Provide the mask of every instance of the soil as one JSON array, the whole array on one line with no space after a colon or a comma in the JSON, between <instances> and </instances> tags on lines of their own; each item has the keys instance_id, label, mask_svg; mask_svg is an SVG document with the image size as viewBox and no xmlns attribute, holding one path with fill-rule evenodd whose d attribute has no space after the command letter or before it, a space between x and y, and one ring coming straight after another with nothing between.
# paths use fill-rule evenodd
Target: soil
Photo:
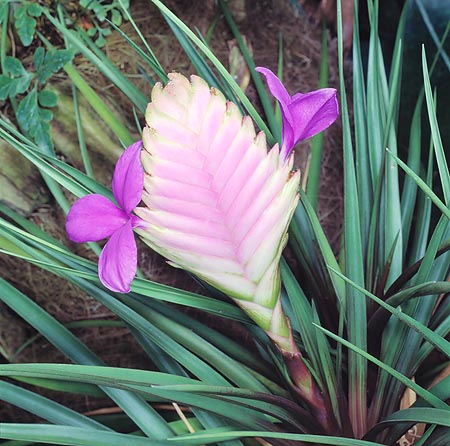
<instances>
[{"instance_id":1,"label":"soil","mask_svg":"<svg viewBox=\"0 0 450 446\"><path fill-rule=\"evenodd\" d=\"M317 88L321 45L321 29L286 1L278 0L251 1L235 0L231 3L233 14L252 51L256 64L276 70L279 50L279 34L283 37L284 82L291 94L297 91L306 92ZM63 280L27 263L0 254L0 274L35 301L62 323L91 320L115 320L114 316L94 300ZM340 238L342 215L342 183L341 124L336 122L325 134L318 214L333 249L337 250ZM229 68L231 54L238 79L243 86L248 82L246 69L236 48L235 42L214 1L198 1L188 2L172 0L165 3L191 28L196 27L205 36L218 15L218 20L211 37L211 46L218 57ZM145 37L167 71L177 71L187 75L195 71L158 11L147 0L132 1L131 13ZM126 328L92 327L72 329L75 334L110 365L126 367L147 368L152 367L143 358L140 349ZM36 333L7 308L0 306L0 343L8 355L18 362L65 362L65 358L39 336L25 348L17 350ZM186 289L201 291L196 283L182 271L171 268L156 254L141 245L139 265L147 277L153 280ZM79 71L99 94L114 105L131 129L135 119L127 101L105 78L82 57L77 57L75 63ZM93 254L85 248L71 244L64 233L64 216L51 201L35 210L27 217L78 253L94 258ZM113 33L107 40L105 51L109 58L134 80L143 91L149 91L148 83L140 73L138 62L118 33ZM81 411L89 411L103 406L105 401L59 394L49 391L47 395ZM329 85L337 88L338 80L335 40L329 37ZM4 405L0 410L0 419L18 422L33 419L26 412ZM300 143L296 149L296 165L304 172L307 166L310 141ZM103 183L108 184L115 158L101 163L104 172ZM68 90L67 80L58 75L55 86L62 91ZM254 88L251 83L246 86L246 94L258 106ZM128 22L120 29L132 36L134 31ZM76 162L57 148L58 152L79 167ZM217 321L201 315L204 320L217 325Z\"/></svg>"}]
</instances>

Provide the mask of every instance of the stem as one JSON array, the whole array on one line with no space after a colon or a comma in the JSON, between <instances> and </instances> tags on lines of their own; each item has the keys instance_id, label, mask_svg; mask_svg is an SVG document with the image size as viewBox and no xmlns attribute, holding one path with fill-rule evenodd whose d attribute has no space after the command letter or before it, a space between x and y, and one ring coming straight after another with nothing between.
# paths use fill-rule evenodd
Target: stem
<instances>
[{"instance_id":1,"label":"stem","mask_svg":"<svg viewBox=\"0 0 450 446\"><path fill-rule=\"evenodd\" d=\"M333 414L331 405L326 395L322 395L321 391L305 362L301 353L295 341L290 323L282 308L281 301L281 295L278 293L278 297L270 313L270 321L267 312L267 308L261 305L241 300L235 300L238 305L262 328L281 352L293 385L293 389L300 398L302 402L306 403L312 413L317 419L319 423L323 428L325 433L332 433L336 434L339 430L335 418Z\"/></svg>"}]
</instances>

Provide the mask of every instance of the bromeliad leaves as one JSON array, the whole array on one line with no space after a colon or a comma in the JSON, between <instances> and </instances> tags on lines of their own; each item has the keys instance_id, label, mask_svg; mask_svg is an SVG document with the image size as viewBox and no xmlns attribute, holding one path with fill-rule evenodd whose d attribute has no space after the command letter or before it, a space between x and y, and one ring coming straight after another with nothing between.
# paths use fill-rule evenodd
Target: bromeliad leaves
<instances>
[{"instance_id":1,"label":"bromeliad leaves","mask_svg":"<svg viewBox=\"0 0 450 446\"><path fill-rule=\"evenodd\" d=\"M49 133L49 123L54 116L49 109L57 104L57 95L50 90L41 88L49 78L73 58L72 52L68 50L51 50L47 52L40 46L35 52L33 57L34 71L27 71L19 59L7 56L4 62L4 74L0 75L0 100L10 99L14 101L16 97L28 92L21 100L16 110L16 117L19 125L23 131L30 135L43 150L51 149L53 145Z\"/></svg>"}]
</instances>

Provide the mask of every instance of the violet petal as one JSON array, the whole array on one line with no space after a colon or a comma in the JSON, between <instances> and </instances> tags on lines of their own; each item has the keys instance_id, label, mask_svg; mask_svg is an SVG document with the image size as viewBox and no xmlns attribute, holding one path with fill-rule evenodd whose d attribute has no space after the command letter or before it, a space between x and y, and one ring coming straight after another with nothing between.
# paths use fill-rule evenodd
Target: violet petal
<instances>
[{"instance_id":1,"label":"violet petal","mask_svg":"<svg viewBox=\"0 0 450 446\"><path fill-rule=\"evenodd\" d=\"M103 249L99 258L99 265L98 269L100 279L103 285L109 289L116 292L127 293L130 291L130 286L132 281L135 276L137 268L137 248L132 228L131 220L115 231Z\"/></svg>"},{"instance_id":2,"label":"violet petal","mask_svg":"<svg viewBox=\"0 0 450 446\"><path fill-rule=\"evenodd\" d=\"M68 212L66 223L66 230L69 236L70 240L80 243L91 241L97 241L108 237L128 221L127 215L106 197L98 194L92 194L81 198L75 202Z\"/></svg>"},{"instance_id":3,"label":"violet petal","mask_svg":"<svg viewBox=\"0 0 450 446\"><path fill-rule=\"evenodd\" d=\"M285 104L287 105L290 102L291 98L289 94L284 86L277 76L270 70L264 67L257 67L256 71L264 75L269 89L271 93L280 103L280 105Z\"/></svg>"},{"instance_id":4,"label":"violet petal","mask_svg":"<svg viewBox=\"0 0 450 446\"><path fill-rule=\"evenodd\" d=\"M113 194L121 208L125 211L128 216L132 211L140 202L144 185L144 173L141 161L141 157L142 141L138 141L127 148L123 153L117 162L113 176L112 187Z\"/></svg>"},{"instance_id":5,"label":"violet petal","mask_svg":"<svg viewBox=\"0 0 450 446\"><path fill-rule=\"evenodd\" d=\"M290 112L295 125L293 126L294 132L294 146L298 141L307 139L322 131L331 125L336 119L339 113L338 103L336 96L336 90L332 88L325 88L305 94L298 94L294 96L292 101L289 106Z\"/></svg>"}]
</instances>

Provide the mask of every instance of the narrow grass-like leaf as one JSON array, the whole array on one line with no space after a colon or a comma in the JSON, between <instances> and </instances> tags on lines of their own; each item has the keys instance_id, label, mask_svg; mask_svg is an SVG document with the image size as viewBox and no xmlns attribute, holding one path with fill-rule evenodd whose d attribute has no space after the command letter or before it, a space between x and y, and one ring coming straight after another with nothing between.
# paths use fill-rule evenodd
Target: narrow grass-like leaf
<instances>
[{"instance_id":1,"label":"narrow grass-like leaf","mask_svg":"<svg viewBox=\"0 0 450 446\"><path fill-rule=\"evenodd\" d=\"M406 256L406 251L409 245L408 243L410 235L417 194L417 186L413 179L408 174L404 181L401 199L401 206L402 228L403 242L404 256ZM420 167L421 143L421 115L423 100L423 94L420 94L416 104L411 124L409 137L408 156L407 164L418 176Z\"/></svg>"},{"instance_id":2,"label":"narrow grass-like leaf","mask_svg":"<svg viewBox=\"0 0 450 446\"><path fill-rule=\"evenodd\" d=\"M145 39L135 21L126 8L122 8L123 13L126 15L129 22L133 27L133 28L148 52L147 54L119 27L107 19L106 20L113 29L120 34L123 38L128 44L151 68L156 74L162 82L167 82L167 74L149 45L146 39ZM119 0L121 4L121 0Z\"/></svg>"},{"instance_id":3,"label":"narrow grass-like leaf","mask_svg":"<svg viewBox=\"0 0 450 446\"><path fill-rule=\"evenodd\" d=\"M145 306L126 295L118 297L130 308L132 308L149 322L165 332L170 338L184 346L197 355L221 371L222 374L239 386L254 390L266 391L266 387L236 361L229 357L216 347L188 328L156 311Z\"/></svg>"},{"instance_id":4,"label":"narrow grass-like leaf","mask_svg":"<svg viewBox=\"0 0 450 446\"><path fill-rule=\"evenodd\" d=\"M64 66L65 71L73 83L80 91L91 106L125 146L131 145L134 141L134 139L124 125L104 102L81 76L73 65L70 63Z\"/></svg>"},{"instance_id":5,"label":"narrow grass-like leaf","mask_svg":"<svg viewBox=\"0 0 450 446\"><path fill-rule=\"evenodd\" d=\"M415 424L419 423L434 424L450 427L450 419L448 410L437 409L433 408L411 408L403 410L394 413L379 423L364 436L364 439L371 440L375 439L378 433L389 426L402 423L411 423ZM448 434L448 438L450 441L450 431Z\"/></svg>"},{"instance_id":6,"label":"narrow grass-like leaf","mask_svg":"<svg viewBox=\"0 0 450 446\"><path fill-rule=\"evenodd\" d=\"M327 394L336 415L339 416L336 378L332 372L333 368L330 353L330 347L325 337L313 327L313 323L314 319L319 319L317 313L312 309L310 304L284 259L281 260L281 271L282 279L292 307L294 319L299 329L299 333L304 345L306 354L312 364L316 377L319 377L319 384L323 392Z\"/></svg>"},{"instance_id":7,"label":"narrow grass-like leaf","mask_svg":"<svg viewBox=\"0 0 450 446\"><path fill-rule=\"evenodd\" d=\"M242 438L261 438L282 439L286 445L290 441L336 446L384 446L380 443L356 439L318 435L297 434L262 431L241 431L231 430L227 428L223 429L210 430L185 436L181 436L168 440L151 440L133 435L105 433L101 436L95 430L62 426L5 423L2 438L31 441L35 440L46 443L80 446L122 446L126 444L130 446L168 446L176 444L182 444L186 446L195 445L209 444Z\"/></svg>"},{"instance_id":8,"label":"narrow grass-like leaf","mask_svg":"<svg viewBox=\"0 0 450 446\"><path fill-rule=\"evenodd\" d=\"M100 431L90 428L73 427L62 425L34 424L23 424L3 423L0 433L0 438L24 441L65 445L84 446L122 446L125 444L129 446L166 446L172 443L166 441L153 441L149 439L134 435Z\"/></svg>"},{"instance_id":9,"label":"narrow grass-like leaf","mask_svg":"<svg viewBox=\"0 0 450 446\"><path fill-rule=\"evenodd\" d=\"M64 24L53 17L48 11L44 9L44 13L46 17L50 22L67 40L77 51L79 51L92 63L123 92L139 110L143 113L147 103L146 95L139 90L121 73L119 69L112 64L113 63L96 48L96 53L86 45L86 41L80 37L81 33L80 29L78 34L67 29Z\"/></svg>"},{"instance_id":10,"label":"narrow grass-like leaf","mask_svg":"<svg viewBox=\"0 0 450 446\"><path fill-rule=\"evenodd\" d=\"M29 323L67 356L76 362L87 364L103 364L81 341L25 295L17 290L0 277L0 299L13 310ZM172 434L165 421L144 401L139 397L128 392L105 387L101 389L112 398L149 437L160 438L166 438ZM149 425L151 419L151 427Z\"/></svg>"},{"instance_id":11,"label":"narrow grass-like leaf","mask_svg":"<svg viewBox=\"0 0 450 446\"><path fill-rule=\"evenodd\" d=\"M36 415L43 419L55 424L64 424L70 426L74 426L90 428L103 431L110 431L107 427L91 419L47 398L41 396L35 393L6 382L0 380L0 399Z\"/></svg>"},{"instance_id":12,"label":"narrow grass-like leaf","mask_svg":"<svg viewBox=\"0 0 450 446\"><path fill-rule=\"evenodd\" d=\"M432 94L430 81L427 66L426 56L424 47L422 47L422 66L424 81L424 87L428 113L431 131L440 178L445 202L447 206L450 206L450 175L447 161L446 160L438 125L434 102Z\"/></svg>"},{"instance_id":13,"label":"narrow grass-like leaf","mask_svg":"<svg viewBox=\"0 0 450 446\"><path fill-rule=\"evenodd\" d=\"M236 40L245 61L249 69L262 106L270 129L275 139L279 143L281 143L281 130L275 118L269 96L259 74L256 73L255 69L256 67L253 59L236 24L233 19L227 5L223 0L219 0L219 5L230 28Z\"/></svg>"},{"instance_id":14,"label":"narrow grass-like leaf","mask_svg":"<svg viewBox=\"0 0 450 446\"><path fill-rule=\"evenodd\" d=\"M364 276L363 249L361 237L360 215L350 127L344 79L343 62L342 12L340 0L338 0L337 7L338 27L338 54L341 97L341 107L343 123L344 177L344 232L345 254L345 274L359 285L364 286ZM356 354L352 351L349 355L349 384L349 408L350 418L355 434L358 438L362 436L366 429L367 417L367 396L366 392L367 380L367 363L364 357ZM346 303L347 331L350 341L363 350L367 349L366 302L364 295L347 285L346 292Z\"/></svg>"},{"instance_id":15,"label":"narrow grass-like leaf","mask_svg":"<svg viewBox=\"0 0 450 446\"><path fill-rule=\"evenodd\" d=\"M450 343L443 338L437 335L427 327L419 322L417 320L398 309L393 307L358 285L337 271L332 271L340 276L344 280L359 291L374 301L380 306L395 316L406 324L411 328L419 333L443 353L450 358Z\"/></svg>"},{"instance_id":16,"label":"narrow grass-like leaf","mask_svg":"<svg viewBox=\"0 0 450 446\"><path fill-rule=\"evenodd\" d=\"M399 158L387 149L390 156L392 156L402 169L415 181L418 186L428 197L446 217L446 218L450 220L450 210L439 198L425 182L410 168Z\"/></svg>"},{"instance_id":17,"label":"narrow grass-like leaf","mask_svg":"<svg viewBox=\"0 0 450 446\"><path fill-rule=\"evenodd\" d=\"M256 111L256 110L242 91L239 86L221 63L208 47L177 17L161 2L158 0L152 0L152 1L168 19L175 23L186 35L205 55L212 63L225 81L242 103L244 107L261 130L266 134L269 144L274 144L274 139L267 126Z\"/></svg>"},{"instance_id":18,"label":"narrow grass-like leaf","mask_svg":"<svg viewBox=\"0 0 450 446\"><path fill-rule=\"evenodd\" d=\"M384 243L385 263L389 262L389 270L385 281L388 286L401 274L403 265L403 245L402 225L398 169L395 161L388 157L385 158L386 165L384 178L385 182L384 192L385 206ZM397 36L391 69L391 79L389 91L389 103L385 133L385 142L383 146L388 146L393 153L397 154L397 140L395 128L400 100L399 96L400 92L401 64L402 51L401 40ZM404 8L402 24L404 24L404 18L406 9ZM398 32L401 36L401 30L404 26L400 25L400 29Z\"/></svg>"},{"instance_id":19,"label":"narrow grass-like leaf","mask_svg":"<svg viewBox=\"0 0 450 446\"><path fill-rule=\"evenodd\" d=\"M322 327L317 326L317 328L321 330L333 339L342 344L346 347L363 356L369 361L371 362L388 373L397 380L412 390L426 401L433 407L447 411L450 410L450 407L445 402L438 398L430 392L417 384L413 381L378 359L344 339L338 336Z\"/></svg>"},{"instance_id":20,"label":"narrow grass-like leaf","mask_svg":"<svg viewBox=\"0 0 450 446\"><path fill-rule=\"evenodd\" d=\"M200 385L198 381L179 376L141 370L127 369L109 367L85 366L61 364L9 364L0 366L0 376L26 376L76 381L94 384L104 387L112 387L124 391L130 390L144 397L148 395L157 396L169 401L174 401L208 410L226 417L248 427L254 425L264 429L271 425L270 420L263 412L267 411L278 418L281 414L288 421L289 417L287 412L279 411L275 405L263 404L258 399L259 394L242 389L222 388L215 387ZM230 394L230 398L217 398L217 393ZM231 399L232 395L240 398ZM240 402L243 397L246 402ZM266 409L261 411L262 406Z\"/></svg>"},{"instance_id":21,"label":"narrow grass-like leaf","mask_svg":"<svg viewBox=\"0 0 450 446\"><path fill-rule=\"evenodd\" d=\"M437 48L437 52L442 59L446 65L448 70L450 70L450 59L445 50L442 46L442 42L439 38L433 25L432 21L429 16L426 9L423 4L422 0L415 0L415 4L418 8L425 24Z\"/></svg>"},{"instance_id":22,"label":"narrow grass-like leaf","mask_svg":"<svg viewBox=\"0 0 450 446\"><path fill-rule=\"evenodd\" d=\"M87 176L91 178L94 178L92 167L90 160L88 151L86 145L82 125L77 91L74 84L72 82L72 95L74 107L76 127L77 127L77 134L80 151L82 158L85 171Z\"/></svg>"},{"instance_id":23,"label":"narrow grass-like leaf","mask_svg":"<svg viewBox=\"0 0 450 446\"><path fill-rule=\"evenodd\" d=\"M82 196L88 193L89 191L81 185L77 183L67 176L56 169L49 163L43 159L38 152L32 149L26 145L20 142L2 128L0 128L0 136L40 169L40 171L44 173L55 181L74 193L79 196ZM64 207L67 209L68 205Z\"/></svg>"},{"instance_id":24,"label":"narrow grass-like leaf","mask_svg":"<svg viewBox=\"0 0 450 446\"><path fill-rule=\"evenodd\" d=\"M393 295L388 300L387 298L386 303L394 307L400 306L407 301L413 298L423 296L450 293L450 283L442 281L440 282L427 282L419 284L415 286L409 287ZM380 332L389 319L389 314L380 308L374 313L369 322L368 327L368 331L374 335Z\"/></svg>"},{"instance_id":25,"label":"narrow grass-like leaf","mask_svg":"<svg viewBox=\"0 0 450 446\"><path fill-rule=\"evenodd\" d=\"M313 137L311 143L311 151L307 185L306 192L314 209L317 208L320 179L320 175L322 163L322 155L324 136L324 131ZM318 88L324 88L328 86L328 31L323 20L322 29L322 38L321 55L319 81Z\"/></svg>"}]
</instances>

